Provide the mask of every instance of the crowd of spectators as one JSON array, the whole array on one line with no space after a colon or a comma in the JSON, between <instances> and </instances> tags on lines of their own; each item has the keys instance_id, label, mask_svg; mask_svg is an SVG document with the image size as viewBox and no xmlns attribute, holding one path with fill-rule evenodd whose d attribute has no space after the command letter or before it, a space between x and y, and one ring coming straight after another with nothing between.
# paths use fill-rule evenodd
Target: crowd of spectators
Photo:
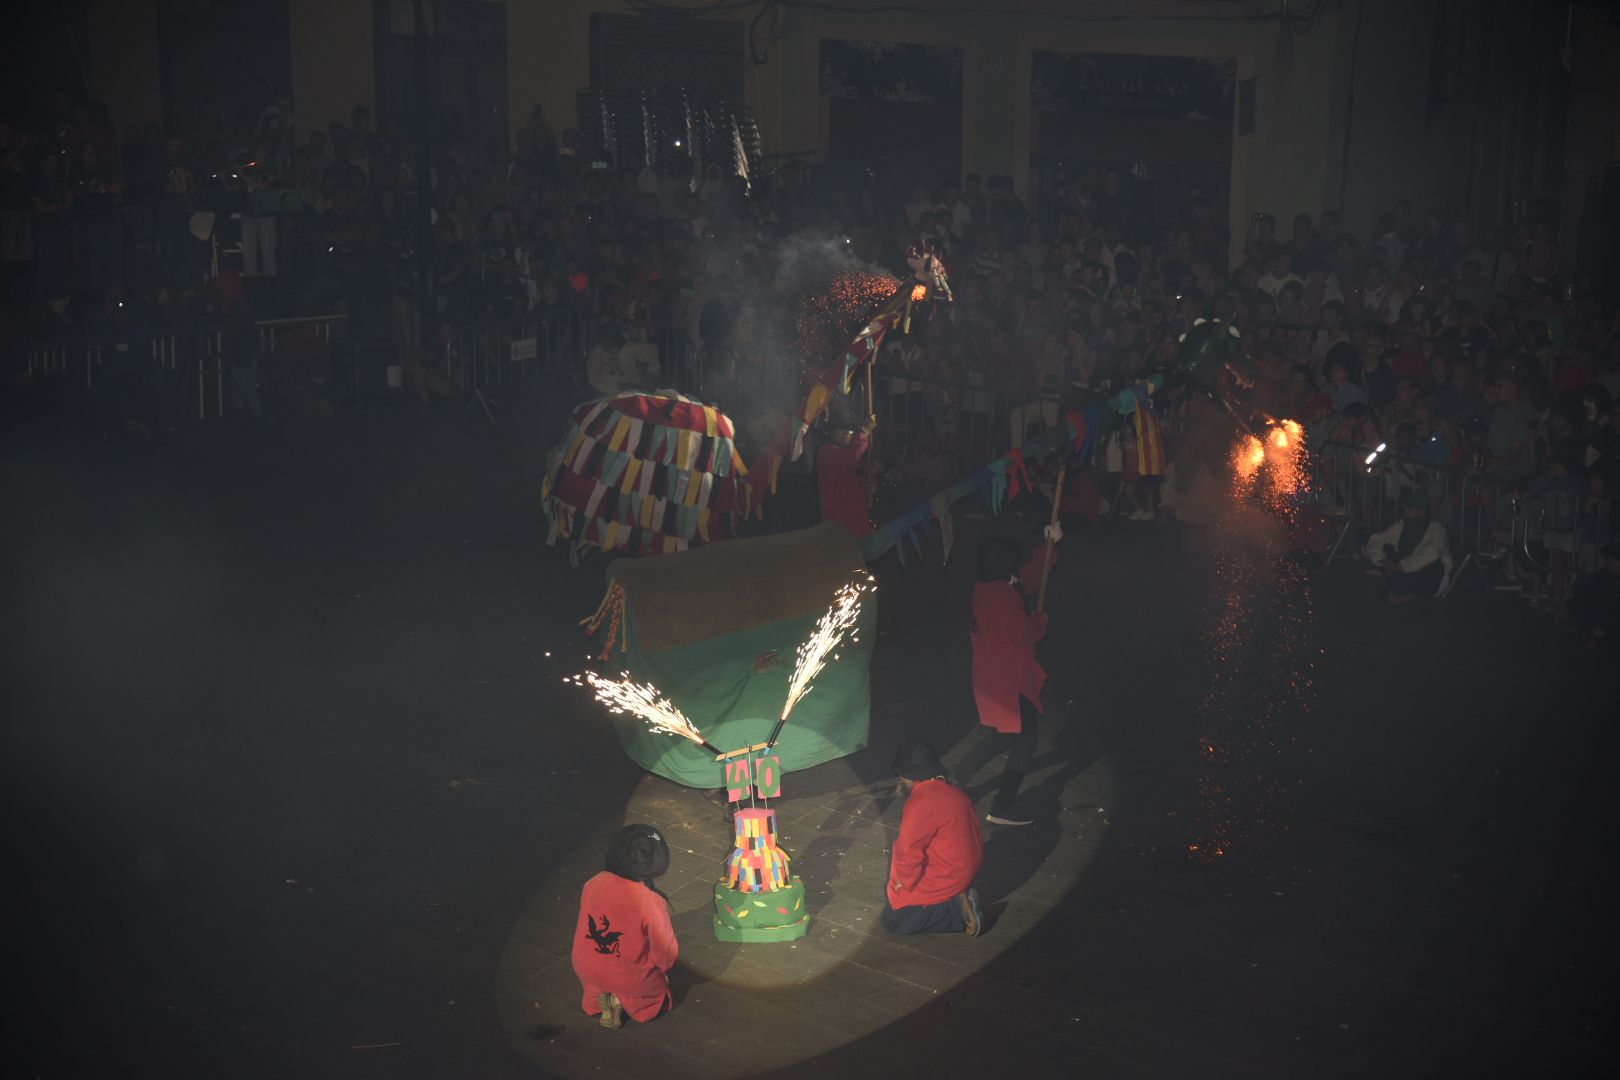
<instances>
[{"instance_id":1,"label":"crowd of spectators","mask_svg":"<svg viewBox=\"0 0 1620 1080\"><path fill-rule=\"evenodd\" d=\"M602 167L536 109L511 142L467 135L452 110L440 116L425 184L412 138L357 107L348 122L303 131L284 101L239 114L204 108L194 132L166 132L152 124L115 133L98 104L59 96L54 115L36 123L0 122L6 270L37 318L97 320L128 304L191 318L218 314L207 279L238 270L248 299L278 296L282 315L345 301L344 258L369 252L371 270L420 295L415 243L430 236L433 295L430 328L555 315L581 327L581 380L652 379L717 398L744 416L773 409L816 357L833 358L860 317L824 320L808 337L786 325L804 281L780 273L785 254L802 240L837 244L852 260L903 275L908 247L931 246L948 266L957 297L947 320L921 320L920 332L892 339L880 362L878 411L895 430L879 442L890 468L937 453L956 462L1012 445L1080 400L1116 391L1175 357L1179 338L1199 317L1218 316L1238 327L1249 402L1264 414L1301 421L1319 457L1340 446L1347 462L1384 445L1379 471L1480 510L1473 547L1491 558L1492 581L1562 611L1593 610L1569 585L1602 581L1613 541L1612 496L1620 477L1620 311L1593 288L1560 280L1561 251L1547 223L1479 221L1439 208L1419 218L1405 201L1351 230L1334 209L1293 214L1285 237L1270 213L1258 213L1234 245L1223 199L1196 188L1167 206L1149 175L1105 164L1069 169L1033 215L1004 175L895 191L879 177L792 162L749 179L678 158L636 168ZM1174 486L1139 472L1128 424L1119 443L1099 447L1086 501L1144 520L1170 512ZM454 337L448 330L415 337L416 319L396 320L396 338L416 392L461 393L443 367ZM1182 396L1164 411L1165 454L1172 464L1197 435L1201 402ZM1573 531L1578 541L1566 549L1551 539Z\"/></svg>"}]
</instances>

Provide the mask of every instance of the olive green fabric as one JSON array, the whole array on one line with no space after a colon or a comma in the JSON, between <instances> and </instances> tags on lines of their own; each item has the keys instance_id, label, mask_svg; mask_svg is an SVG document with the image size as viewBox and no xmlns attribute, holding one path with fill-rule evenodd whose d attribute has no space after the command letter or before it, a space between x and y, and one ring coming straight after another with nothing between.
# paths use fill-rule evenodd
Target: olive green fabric
<instances>
[{"instance_id":1,"label":"olive green fabric","mask_svg":"<svg viewBox=\"0 0 1620 1080\"><path fill-rule=\"evenodd\" d=\"M759 539L729 541L688 552L612 564L610 575L625 589L624 652L615 647L607 670L653 684L670 697L719 750L731 750L766 740L782 709L798 650L841 587L862 567L854 540L837 524ZM785 774L856 752L866 746L870 715L869 661L875 637L876 593L863 602L855 643L842 647L795 709L776 746ZM710 754L686 740L654 733L633 716L610 716L627 756L652 772L686 786L713 789L723 785L723 770ZM705 631L702 637L679 625L672 612L686 608ZM734 621L718 617L728 608L739 614ZM694 558L723 550L726 558ZM663 563L650 573L643 567Z\"/></svg>"},{"instance_id":2,"label":"olive green fabric","mask_svg":"<svg viewBox=\"0 0 1620 1080\"><path fill-rule=\"evenodd\" d=\"M757 626L824 612L838 589L866 570L858 545L844 526L830 521L807 529L742 540L722 541L666 555L615 560L608 568L609 579L623 587L644 649L653 653L737 633Z\"/></svg>"}]
</instances>

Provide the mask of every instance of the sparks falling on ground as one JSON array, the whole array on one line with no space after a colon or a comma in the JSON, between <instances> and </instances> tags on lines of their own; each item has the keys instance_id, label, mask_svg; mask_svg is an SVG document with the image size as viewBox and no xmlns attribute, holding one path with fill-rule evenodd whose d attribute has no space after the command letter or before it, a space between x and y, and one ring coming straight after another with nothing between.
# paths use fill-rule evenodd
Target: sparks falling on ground
<instances>
[{"instance_id":1,"label":"sparks falling on ground","mask_svg":"<svg viewBox=\"0 0 1620 1080\"><path fill-rule=\"evenodd\" d=\"M635 716L645 721L652 732L682 737L700 745L704 741L701 731L653 685L633 682L627 675L616 680L610 679L593 672L587 672L571 680L577 685L589 685L598 700L614 713Z\"/></svg>"},{"instance_id":2,"label":"sparks falling on ground","mask_svg":"<svg viewBox=\"0 0 1620 1080\"><path fill-rule=\"evenodd\" d=\"M821 291L809 291L801 300L794 316L793 346L803 361L824 363L829 349L843 346L860 327L856 321L867 317L877 306L890 297L901 284L900 279L878 271L853 269L839 272Z\"/></svg>"},{"instance_id":3,"label":"sparks falling on ground","mask_svg":"<svg viewBox=\"0 0 1620 1080\"><path fill-rule=\"evenodd\" d=\"M1273 422L1261 435L1241 435L1230 449L1231 490L1216 521L1214 550L1217 588L1205 627L1204 648L1210 688L1197 709L1201 728L1196 771L1200 808L1187 850L1193 861L1210 862L1259 845L1287 828L1290 796L1283 778L1301 718L1314 704L1311 593L1308 571L1293 555L1290 532L1301 511L1300 500L1310 492L1302 428L1291 420Z\"/></svg>"},{"instance_id":4,"label":"sparks falling on ground","mask_svg":"<svg viewBox=\"0 0 1620 1080\"><path fill-rule=\"evenodd\" d=\"M796 667L789 685L788 695L780 717L785 720L797 703L809 690L813 682L846 638L858 644L859 636L853 636L860 612L862 597L872 591L875 579L867 574L864 580L852 582L839 589L830 608L822 615L810 637L798 647Z\"/></svg>"}]
</instances>

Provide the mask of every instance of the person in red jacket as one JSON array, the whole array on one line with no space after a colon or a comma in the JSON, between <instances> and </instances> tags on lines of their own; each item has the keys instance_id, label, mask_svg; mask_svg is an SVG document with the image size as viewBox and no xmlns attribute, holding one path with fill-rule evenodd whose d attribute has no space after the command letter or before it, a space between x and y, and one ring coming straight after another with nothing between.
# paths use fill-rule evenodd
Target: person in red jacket
<instances>
[{"instance_id":1,"label":"person in red jacket","mask_svg":"<svg viewBox=\"0 0 1620 1080\"><path fill-rule=\"evenodd\" d=\"M875 419L870 417L858 433L842 400L835 402L830 412L828 431L830 441L821 446L816 461L819 500L822 521L837 521L845 525L857 541L864 541L874 530L869 511L865 457L870 445L870 433L875 426Z\"/></svg>"},{"instance_id":2,"label":"person in red jacket","mask_svg":"<svg viewBox=\"0 0 1620 1080\"><path fill-rule=\"evenodd\" d=\"M1035 645L1047 632L1046 615L1026 611L1024 590L1017 574L1024 555L1016 544L1003 538L991 537L980 543L979 572L972 603L972 667L974 695L980 722L993 730L998 754L1005 750L1008 757L987 820L997 825L1018 826L1031 824L1034 820L1016 807L1017 792L1033 759L1038 739L1037 721L1043 710L1040 700L1047 675L1036 658Z\"/></svg>"},{"instance_id":3,"label":"person in red jacket","mask_svg":"<svg viewBox=\"0 0 1620 1080\"><path fill-rule=\"evenodd\" d=\"M618 831L605 859L606 869L584 885L572 951L572 965L583 987L582 1008L587 1015L600 1016L602 1027L618 1028L625 1013L640 1022L647 1022L673 1007L667 974L678 958L678 944L670 919L668 902L651 884L669 865L669 847L659 832L650 825L632 824Z\"/></svg>"},{"instance_id":4,"label":"person in red jacket","mask_svg":"<svg viewBox=\"0 0 1620 1080\"><path fill-rule=\"evenodd\" d=\"M979 935L983 923L981 906L972 884L983 862L982 840L973 805L966 793L950 782L932 744L919 741L899 750L894 761L902 796L906 799L898 838L894 843L881 923L888 932L900 934L965 932L971 938Z\"/></svg>"}]
</instances>

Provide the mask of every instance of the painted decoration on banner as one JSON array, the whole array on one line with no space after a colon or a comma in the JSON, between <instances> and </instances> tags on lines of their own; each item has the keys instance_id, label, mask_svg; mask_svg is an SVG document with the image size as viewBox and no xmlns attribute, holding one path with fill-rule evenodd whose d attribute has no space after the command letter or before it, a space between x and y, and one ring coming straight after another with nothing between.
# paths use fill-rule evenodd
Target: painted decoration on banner
<instances>
[{"instance_id":1,"label":"painted decoration on banner","mask_svg":"<svg viewBox=\"0 0 1620 1080\"><path fill-rule=\"evenodd\" d=\"M1103 113L1112 115L1193 118L1223 118L1232 114L1236 80L1236 62L1233 58L1157 56L1102 53L1064 53L1036 50L1032 57L1031 88L1032 107L1038 110Z\"/></svg>"},{"instance_id":2,"label":"painted decoration on banner","mask_svg":"<svg viewBox=\"0 0 1620 1080\"><path fill-rule=\"evenodd\" d=\"M867 100L940 104L956 104L961 102L963 53L962 48L906 43L822 39L820 49L820 91L823 96Z\"/></svg>"}]
</instances>

